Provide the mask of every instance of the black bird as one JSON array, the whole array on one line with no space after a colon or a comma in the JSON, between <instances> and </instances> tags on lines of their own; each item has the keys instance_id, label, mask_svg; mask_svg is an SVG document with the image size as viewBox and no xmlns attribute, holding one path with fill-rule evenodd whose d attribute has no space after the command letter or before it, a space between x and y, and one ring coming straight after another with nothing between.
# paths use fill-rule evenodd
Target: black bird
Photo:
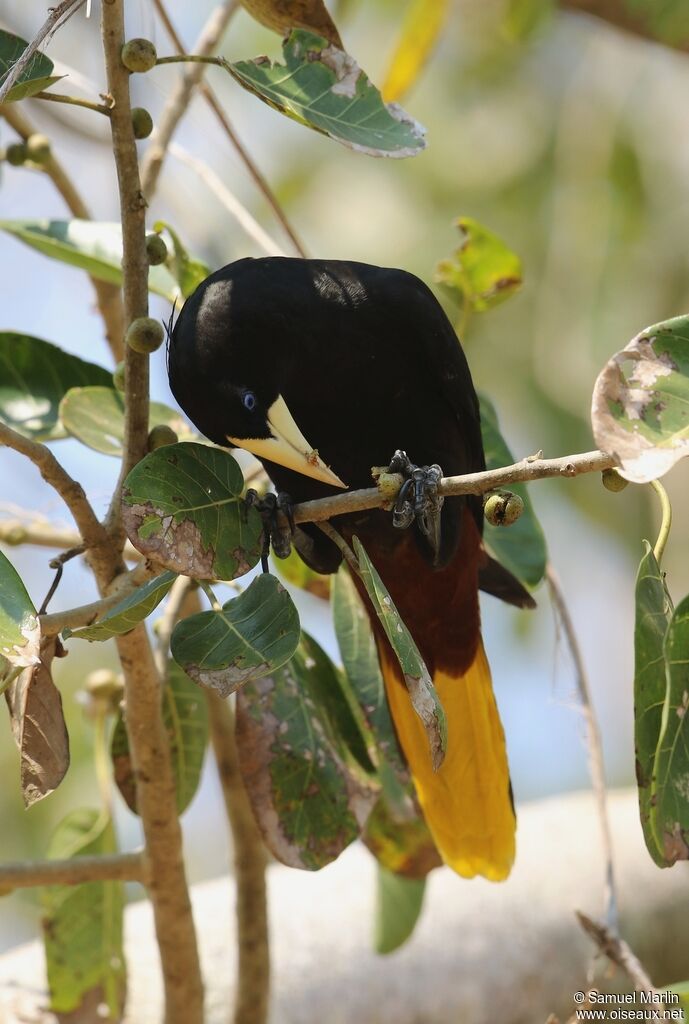
<instances>
[{"instance_id":1,"label":"black bird","mask_svg":"<svg viewBox=\"0 0 689 1024\"><path fill-rule=\"evenodd\" d=\"M185 303L172 333L168 353L170 386L178 402L200 431L220 446L241 447L257 455L277 489L288 493L295 503L371 484L371 466L387 465L400 448L419 466L440 465L447 476L485 469L478 402L466 360L453 329L432 292L410 273L351 262L270 257L236 261L208 277ZM410 703L397 661L369 603L388 699L401 747L409 764L424 814L442 858L461 875L505 879L513 863L515 823L504 739L480 632L478 585L520 606L534 603L520 584L482 549L482 499L472 496L447 498L442 506L438 544L416 524L409 530L394 529L390 514L379 509L337 518L336 525L345 538L357 534L376 567L433 676L448 722L447 752L440 770L433 771L426 734ZM301 557L318 572L335 572L342 558L339 549L314 525L300 526L294 540Z\"/></svg>"}]
</instances>

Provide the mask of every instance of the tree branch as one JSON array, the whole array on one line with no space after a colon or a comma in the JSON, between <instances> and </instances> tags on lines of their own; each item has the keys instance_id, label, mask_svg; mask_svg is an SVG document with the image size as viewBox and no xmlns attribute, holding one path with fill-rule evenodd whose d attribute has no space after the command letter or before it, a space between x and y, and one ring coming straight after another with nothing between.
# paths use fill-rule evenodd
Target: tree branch
<instances>
[{"instance_id":1,"label":"tree branch","mask_svg":"<svg viewBox=\"0 0 689 1024\"><path fill-rule=\"evenodd\" d=\"M2 103L30 62L33 56L45 38L51 34L64 23L84 4L86 0L62 0L62 2L49 9L48 17L36 34L28 44L21 56L7 73L0 87L0 103Z\"/></svg>"},{"instance_id":2,"label":"tree branch","mask_svg":"<svg viewBox=\"0 0 689 1024\"><path fill-rule=\"evenodd\" d=\"M237 135L223 108L211 88L206 82L199 79L199 90L215 114L227 136L257 187L269 204L279 222L290 239L298 255L305 257L306 253L301 243L276 196L251 156ZM187 55L180 38L170 20L162 0L154 0L155 7L179 55L183 57Z\"/></svg>"},{"instance_id":3,"label":"tree branch","mask_svg":"<svg viewBox=\"0 0 689 1024\"><path fill-rule=\"evenodd\" d=\"M238 950L237 983L234 1017L235 1024L263 1024L267 1021L270 986L270 962L265 871L266 867L265 848L247 796L239 766L234 728L234 716L227 700L223 700L214 692L206 690L212 742L233 839L237 908Z\"/></svg>"},{"instance_id":4,"label":"tree branch","mask_svg":"<svg viewBox=\"0 0 689 1024\"><path fill-rule=\"evenodd\" d=\"M82 486L70 476L46 445L28 439L4 424L0 423L0 445L4 445L26 456L37 467L43 478L61 497L69 509L77 525L83 542L88 550L87 557L99 580L108 580L124 566L118 564L114 566L109 538L88 500Z\"/></svg>"},{"instance_id":5,"label":"tree branch","mask_svg":"<svg viewBox=\"0 0 689 1024\"><path fill-rule=\"evenodd\" d=\"M540 455L530 456L510 466L475 473L442 478L438 490L442 496L473 494L479 494L514 483L556 477L573 477L583 473L599 471L614 467L617 463L614 457L599 450L552 459L543 459ZM295 523L312 522L322 522L334 516L380 507L395 499L400 481L391 488L374 487L350 491L330 497L303 502L293 508Z\"/></svg>"},{"instance_id":6,"label":"tree branch","mask_svg":"<svg viewBox=\"0 0 689 1024\"><path fill-rule=\"evenodd\" d=\"M101 619L105 613L113 608L128 595L157 574L160 570L148 563L142 563L129 572L115 576L113 591L95 601L60 612L39 615L42 636L54 636L66 629L76 629L93 624Z\"/></svg>"},{"instance_id":7,"label":"tree branch","mask_svg":"<svg viewBox=\"0 0 689 1024\"><path fill-rule=\"evenodd\" d=\"M121 361L124 353L124 317L121 290L118 286L104 282L89 276L96 295L97 305L104 324L107 341L115 361ZM87 206L61 164L51 152L42 169L48 175L73 216L80 219L91 220L92 216ZM8 103L0 108L0 113L19 136L26 141L36 130L15 103Z\"/></svg>"},{"instance_id":8,"label":"tree branch","mask_svg":"<svg viewBox=\"0 0 689 1024\"><path fill-rule=\"evenodd\" d=\"M675 39L665 38L654 32L648 12L650 5L634 4L627 0L561 0L561 6L574 11L591 15L627 32L654 42L659 43L683 52L689 52L689 32L683 37Z\"/></svg>"},{"instance_id":9,"label":"tree branch","mask_svg":"<svg viewBox=\"0 0 689 1024\"><path fill-rule=\"evenodd\" d=\"M136 782L137 803L144 831L147 857L151 868L148 890L151 899L165 990L166 1024L203 1024L203 990L198 949L184 867L181 830L176 809L175 788L168 736L161 714L161 682L145 627L141 625L116 640L125 680L126 724ZM145 245L145 202L141 190L137 155L132 123L128 73L119 58L124 41L124 0L112 0L102 5L101 26L108 90L114 101L110 121L118 184L123 240L123 268L126 323L148 314L148 262ZM121 472L108 517L111 534L121 548L124 540L119 512L121 483L129 471L145 453L148 431L149 384L148 357L126 347L125 396L125 441Z\"/></svg>"},{"instance_id":10,"label":"tree branch","mask_svg":"<svg viewBox=\"0 0 689 1024\"><path fill-rule=\"evenodd\" d=\"M147 882L147 864L143 854L139 853L84 856L67 860L47 860L0 864L0 893L6 894L15 889L48 885L64 884L75 885L93 881L113 880Z\"/></svg>"},{"instance_id":11,"label":"tree branch","mask_svg":"<svg viewBox=\"0 0 689 1024\"><path fill-rule=\"evenodd\" d=\"M633 983L637 991L659 995L650 978L638 959L626 942L610 932L602 923L593 920L580 911L576 911L576 916L583 929L593 939L601 953L624 971Z\"/></svg>"}]
</instances>

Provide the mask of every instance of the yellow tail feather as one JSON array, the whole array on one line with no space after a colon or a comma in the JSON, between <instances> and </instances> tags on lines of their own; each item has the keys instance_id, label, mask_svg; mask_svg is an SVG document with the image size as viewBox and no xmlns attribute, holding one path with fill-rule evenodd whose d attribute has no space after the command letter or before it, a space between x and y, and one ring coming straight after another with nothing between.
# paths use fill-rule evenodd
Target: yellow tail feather
<instances>
[{"instance_id":1,"label":"yellow tail feather","mask_svg":"<svg viewBox=\"0 0 689 1024\"><path fill-rule=\"evenodd\" d=\"M445 760L437 773L432 769L428 741L421 723L413 709L396 660L387 647L378 645L389 705L402 748L411 770L424 816L443 860L460 875L467 877L482 875L493 881L506 879L513 863L515 850L515 819L509 794L509 775L504 734L493 695L490 671L483 647L480 641L474 661L463 675L455 677L437 669L434 677L434 683L447 717L448 736Z\"/></svg>"}]
</instances>

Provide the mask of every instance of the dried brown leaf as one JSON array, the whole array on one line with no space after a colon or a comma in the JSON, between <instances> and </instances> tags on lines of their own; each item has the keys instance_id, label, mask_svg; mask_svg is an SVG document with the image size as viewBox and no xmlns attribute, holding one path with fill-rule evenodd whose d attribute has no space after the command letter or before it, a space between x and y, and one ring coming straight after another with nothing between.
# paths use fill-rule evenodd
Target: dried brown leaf
<instances>
[{"instance_id":1,"label":"dried brown leaf","mask_svg":"<svg viewBox=\"0 0 689 1024\"><path fill-rule=\"evenodd\" d=\"M241 0L243 7L260 23L284 36L292 29L306 29L318 34L340 50L344 48L337 29L322 0Z\"/></svg>"}]
</instances>

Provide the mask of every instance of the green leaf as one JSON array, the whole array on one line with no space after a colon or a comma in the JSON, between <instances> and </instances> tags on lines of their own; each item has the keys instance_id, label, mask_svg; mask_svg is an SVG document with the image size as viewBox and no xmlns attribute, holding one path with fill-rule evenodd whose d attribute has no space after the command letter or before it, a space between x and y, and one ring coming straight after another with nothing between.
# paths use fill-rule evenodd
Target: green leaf
<instances>
[{"instance_id":1,"label":"green leaf","mask_svg":"<svg viewBox=\"0 0 689 1024\"><path fill-rule=\"evenodd\" d=\"M112 376L108 371L92 363L84 361L41 339L15 332L0 332L0 421L25 436L38 441L54 440L68 436L58 418L59 403L69 389L79 385L112 385Z\"/></svg>"},{"instance_id":2,"label":"green leaf","mask_svg":"<svg viewBox=\"0 0 689 1024\"><path fill-rule=\"evenodd\" d=\"M257 563L261 555L262 519L255 508L247 506L241 498L244 483L240 467L227 451L195 443L179 443L161 448L147 455L129 474L124 482L122 511L124 526L132 543L143 554L175 572L201 579L230 579L245 574Z\"/></svg>"},{"instance_id":3,"label":"green leaf","mask_svg":"<svg viewBox=\"0 0 689 1024\"><path fill-rule=\"evenodd\" d=\"M433 767L437 771L444 759L447 739L447 725L445 715L427 668L409 631L402 620L378 573L356 535L353 539L354 549L359 565L362 580L395 654L399 661L412 704L424 727L428 739Z\"/></svg>"},{"instance_id":4,"label":"green leaf","mask_svg":"<svg viewBox=\"0 0 689 1024\"><path fill-rule=\"evenodd\" d=\"M299 619L297 611L288 593L274 576L262 572L239 596L228 600L220 610L202 612L183 619L176 625L171 638L171 655L195 682L214 689L224 698L247 682L267 675L292 657L299 642Z\"/></svg>"},{"instance_id":5,"label":"green leaf","mask_svg":"<svg viewBox=\"0 0 689 1024\"><path fill-rule=\"evenodd\" d=\"M416 155L425 148L424 129L395 104L386 105L377 90L349 55L328 43L326 39L302 30L294 30L283 45L284 65L274 64L265 57L227 64L227 69L238 82L273 108L304 125L324 134L352 149L373 156L405 157Z\"/></svg>"},{"instance_id":6,"label":"green leaf","mask_svg":"<svg viewBox=\"0 0 689 1024\"><path fill-rule=\"evenodd\" d=\"M657 844L653 820L652 783L666 691L666 669L663 646L672 613L672 605L662 574L650 545L645 541L645 551L638 570L635 598L635 628L634 637L635 659L634 698L636 770L641 823L648 851L659 866L667 866L662 847Z\"/></svg>"},{"instance_id":7,"label":"green leaf","mask_svg":"<svg viewBox=\"0 0 689 1024\"><path fill-rule=\"evenodd\" d=\"M0 551L0 654L14 667L26 667L39 664L40 627L34 606L19 575L4 554Z\"/></svg>"},{"instance_id":8,"label":"green leaf","mask_svg":"<svg viewBox=\"0 0 689 1024\"><path fill-rule=\"evenodd\" d=\"M124 395L112 387L112 377L110 377L110 386L94 387L78 387L70 389L60 403L59 413L62 424L67 432L88 447L104 454L121 457L124 443ZM182 442L197 437L179 413L162 403L151 401L149 409L149 430L159 424L165 424L175 431Z\"/></svg>"},{"instance_id":9,"label":"green leaf","mask_svg":"<svg viewBox=\"0 0 689 1024\"><path fill-rule=\"evenodd\" d=\"M110 1008L109 1020L119 1020L124 1000L126 973L123 944L124 890L121 882L109 881L47 887L41 890L44 940L52 1010L57 1013L91 1012L95 1020L97 1006L104 1003ZM80 856L110 854L116 851L116 841L112 822L108 816L95 810L74 810L57 826L50 845L49 856L56 859L72 859Z\"/></svg>"},{"instance_id":10,"label":"green leaf","mask_svg":"<svg viewBox=\"0 0 689 1024\"><path fill-rule=\"evenodd\" d=\"M72 637L92 641L103 641L128 632L145 619L159 605L170 589L176 577L175 573L166 571L139 587L111 609L95 624L74 630L66 629L62 633L65 639Z\"/></svg>"},{"instance_id":11,"label":"green leaf","mask_svg":"<svg viewBox=\"0 0 689 1024\"><path fill-rule=\"evenodd\" d=\"M312 594L317 597L327 601L330 595L330 576L317 573L308 566L299 555L295 547L292 547L290 553L286 559L275 557L274 564L280 576L289 583Z\"/></svg>"},{"instance_id":12,"label":"green leaf","mask_svg":"<svg viewBox=\"0 0 689 1024\"><path fill-rule=\"evenodd\" d=\"M499 237L470 217L459 217L455 223L466 239L450 258L440 261L436 268L436 281L444 285L452 291L457 292L474 312L483 312L504 301L516 292L522 285L522 267L520 258L511 251Z\"/></svg>"},{"instance_id":13,"label":"green leaf","mask_svg":"<svg viewBox=\"0 0 689 1024\"><path fill-rule=\"evenodd\" d=\"M308 870L317 870L333 860L357 837L369 811L374 797L357 774L348 771L346 752L337 740L321 698L328 679L316 679L322 668L301 645L290 661L266 678L243 686L237 697L237 745L243 779L265 841L275 857L287 865Z\"/></svg>"},{"instance_id":14,"label":"green leaf","mask_svg":"<svg viewBox=\"0 0 689 1024\"><path fill-rule=\"evenodd\" d=\"M413 879L424 878L434 868L442 865L442 860L418 805L413 784L409 782L406 789L407 804L402 814L391 808L385 795L381 795L368 818L362 838L365 845L374 855L382 867L389 872Z\"/></svg>"},{"instance_id":15,"label":"green leaf","mask_svg":"<svg viewBox=\"0 0 689 1024\"><path fill-rule=\"evenodd\" d=\"M166 261L168 268L179 286L182 296L187 299L196 289L211 273L210 267L204 262L194 257L190 257L179 236L166 221L157 221L154 225L154 232L159 233L166 230L170 237L173 247L173 256Z\"/></svg>"},{"instance_id":16,"label":"green leaf","mask_svg":"<svg viewBox=\"0 0 689 1024\"><path fill-rule=\"evenodd\" d=\"M176 806L179 815L188 807L197 791L201 775L204 757L208 741L208 715L206 701L197 687L174 661L168 660L168 680L162 691L162 711L164 725L169 737L171 761L175 783ZM135 774L132 763L124 717L120 712L113 732L111 747L115 781L128 807L133 813L137 813Z\"/></svg>"},{"instance_id":17,"label":"green leaf","mask_svg":"<svg viewBox=\"0 0 689 1024\"><path fill-rule=\"evenodd\" d=\"M651 787L651 823L656 844L667 866L689 858L689 595L678 606L672 615L663 644L667 683Z\"/></svg>"},{"instance_id":18,"label":"green leaf","mask_svg":"<svg viewBox=\"0 0 689 1024\"><path fill-rule=\"evenodd\" d=\"M544 577L547 559L547 548L542 528L535 514L528 487L522 484L512 484L509 489L520 496L524 503L524 509L519 519L508 527L492 525L486 522L484 526L484 539L500 562L528 587L535 587ZM481 429L487 469L491 470L515 463L512 453L501 435L496 410L486 395L480 394Z\"/></svg>"},{"instance_id":19,"label":"green leaf","mask_svg":"<svg viewBox=\"0 0 689 1024\"><path fill-rule=\"evenodd\" d=\"M68 221L60 220L0 221L0 229L7 232L48 257L84 270L93 277L118 286L123 284L121 224L117 223L97 222L74 219ZM165 266L154 266L149 269L149 290L173 302L179 296L179 290L173 278Z\"/></svg>"},{"instance_id":20,"label":"green leaf","mask_svg":"<svg viewBox=\"0 0 689 1024\"><path fill-rule=\"evenodd\" d=\"M48 88L65 76L53 76L52 72L54 67L53 62L41 52L36 51L14 85L5 98L5 102L17 101L28 97ZM5 78L29 45L27 41L18 36L0 29L0 86L4 82Z\"/></svg>"},{"instance_id":21,"label":"green leaf","mask_svg":"<svg viewBox=\"0 0 689 1024\"><path fill-rule=\"evenodd\" d=\"M689 454L689 314L647 328L610 359L598 377L594 388L592 408L592 424L595 441L600 449L617 457L620 475L633 482L644 483L662 476L680 459Z\"/></svg>"},{"instance_id":22,"label":"green leaf","mask_svg":"<svg viewBox=\"0 0 689 1024\"><path fill-rule=\"evenodd\" d=\"M637 19L643 35L647 32L658 41L670 46L685 48L689 43L689 11L684 0L655 0L651 3L646 0L626 0L625 4L631 17Z\"/></svg>"},{"instance_id":23,"label":"green leaf","mask_svg":"<svg viewBox=\"0 0 689 1024\"><path fill-rule=\"evenodd\" d=\"M377 875L374 944L375 951L380 954L391 953L405 943L412 933L421 913L425 889L425 879L411 879L391 873L379 865Z\"/></svg>"},{"instance_id":24,"label":"green leaf","mask_svg":"<svg viewBox=\"0 0 689 1024\"><path fill-rule=\"evenodd\" d=\"M333 578L332 591L332 607L334 627L344 668L352 692L371 734L372 742L371 757L378 765L383 757L405 784L408 780L408 771L400 752L388 705L373 632L367 612L347 568L343 565Z\"/></svg>"}]
</instances>

